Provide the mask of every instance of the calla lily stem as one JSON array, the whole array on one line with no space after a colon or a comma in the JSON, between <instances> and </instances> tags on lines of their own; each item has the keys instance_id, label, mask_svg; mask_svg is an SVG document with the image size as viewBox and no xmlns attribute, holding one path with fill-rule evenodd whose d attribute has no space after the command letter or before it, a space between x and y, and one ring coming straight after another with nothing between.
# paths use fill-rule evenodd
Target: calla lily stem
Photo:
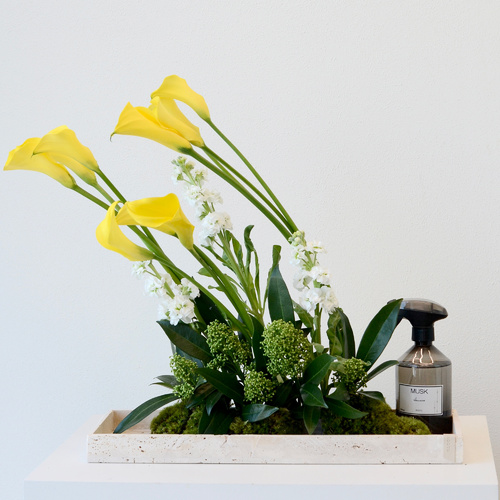
<instances>
[{"instance_id":1,"label":"calla lily stem","mask_svg":"<svg viewBox=\"0 0 500 500\"><path fill-rule=\"evenodd\" d=\"M224 171L217 167L194 150L192 150L188 154L222 178L231 185L244 196L266 216L275 226L287 240L291 235L291 231L287 228L260 202L233 177L231 177Z\"/></svg>"},{"instance_id":2,"label":"calla lily stem","mask_svg":"<svg viewBox=\"0 0 500 500\"><path fill-rule=\"evenodd\" d=\"M298 230L297 226L295 224L283 206L273 192L265 182L261 176L246 158L236 147L220 130L212 121L211 119L206 119L206 121L210 126L238 156L249 169L251 172L263 187L273 201L280 210L290 224L291 231L292 233Z\"/></svg>"}]
</instances>

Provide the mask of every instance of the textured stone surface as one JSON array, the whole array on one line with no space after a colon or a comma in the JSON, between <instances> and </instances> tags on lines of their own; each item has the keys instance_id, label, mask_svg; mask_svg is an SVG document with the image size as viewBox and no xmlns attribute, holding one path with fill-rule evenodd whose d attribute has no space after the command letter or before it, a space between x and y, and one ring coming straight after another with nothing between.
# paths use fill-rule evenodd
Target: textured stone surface
<instances>
[{"instance_id":1,"label":"textured stone surface","mask_svg":"<svg viewBox=\"0 0 500 500\"><path fill-rule=\"evenodd\" d=\"M116 435L112 433L116 425L128 412L124 411L112 411L101 423L94 433L88 436L88 462L109 463L248 463L301 464L411 464L463 463L463 442L458 415L454 412L454 433L446 435L412 436L374 435L350 436L326 435L293 435L283 436L261 435L151 435L149 431L149 419L142 422L125 433Z\"/></svg>"}]
</instances>

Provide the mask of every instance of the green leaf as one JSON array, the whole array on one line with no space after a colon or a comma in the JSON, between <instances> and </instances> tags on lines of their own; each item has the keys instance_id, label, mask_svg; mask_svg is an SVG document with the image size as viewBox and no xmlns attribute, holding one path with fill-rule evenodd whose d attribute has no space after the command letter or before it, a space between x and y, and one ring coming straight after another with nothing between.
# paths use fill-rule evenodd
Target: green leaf
<instances>
[{"instance_id":1,"label":"green leaf","mask_svg":"<svg viewBox=\"0 0 500 500\"><path fill-rule=\"evenodd\" d=\"M385 348L390 339L397 324L398 315L402 299L391 302L385 305L376 315L371 321L366 330L361 340L356 357L365 361L369 362L373 365Z\"/></svg>"},{"instance_id":2,"label":"green leaf","mask_svg":"<svg viewBox=\"0 0 500 500\"><path fill-rule=\"evenodd\" d=\"M355 341L353 332L348 318L341 308L337 308L329 317L327 334L330 341L331 353L339 355L347 359L355 355ZM341 352L338 352L340 346Z\"/></svg>"},{"instance_id":3,"label":"green leaf","mask_svg":"<svg viewBox=\"0 0 500 500\"><path fill-rule=\"evenodd\" d=\"M233 399L236 403L243 404L244 396L244 392L242 384L237 379L235 374L231 373L225 373L209 368L198 368L196 371L222 393L231 399Z\"/></svg>"},{"instance_id":4,"label":"green leaf","mask_svg":"<svg viewBox=\"0 0 500 500\"><path fill-rule=\"evenodd\" d=\"M313 317L303 308L297 303L293 301L293 305L294 309L302 323L306 328L312 329L314 325L313 321Z\"/></svg>"},{"instance_id":5,"label":"green leaf","mask_svg":"<svg viewBox=\"0 0 500 500\"><path fill-rule=\"evenodd\" d=\"M195 358L208 363L212 358L209 347L204 337L185 324L180 323L174 326L167 320L159 320L158 322L173 344L187 354Z\"/></svg>"},{"instance_id":6,"label":"green leaf","mask_svg":"<svg viewBox=\"0 0 500 500\"><path fill-rule=\"evenodd\" d=\"M234 417L233 413L223 408L219 408L217 405L208 416L205 408L202 414L199 425L199 432L202 434L226 434Z\"/></svg>"},{"instance_id":7,"label":"green leaf","mask_svg":"<svg viewBox=\"0 0 500 500\"><path fill-rule=\"evenodd\" d=\"M155 378L159 380L167 387L172 388L179 384L175 376L171 375L162 375L155 377Z\"/></svg>"},{"instance_id":8,"label":"green leaf","mask_svg":"<svg viewBox=\"0 0 500 500\"><path fill-rule=\"evenodd\" d=\"M251 405L244 406L242 410L242 420L250 422L256 422L264 419L268 417L280 409L276 407L263 404L249 404Z\"/></svg>"},{"instance_id":9,"label":"green leaf","mask_svg":"<svg viewBox=\"0 0 500 500\"><path fill-rule=\"evenodd\" d=\"M366 382L372 379L387 369L393 366L398 365L398 361L396 360L388 360L380 365L369 372L368 373L366 378Z\"/></svg>"},{"instance_id":10,"label":"green leaf","mask_svg":"<svg viewBox=\"0 0 500 500\"><path fill-rule=\"evenodd\" d=\"M205 407L208 414L209 415L211 414L212 410L219 401L220 399L223 395L220 391L217 390L210 394L207 398Z\"/></svg>"},{"instance_id":11,"label":"green leaf","mask_svg":"<svg viewBox=\"0 0 500 500\"><path fill-rule=\"evenodd\" d=\"M130 412L118 425L113 432L117 434L121 433L132 427L147 417L153 412L158 409L180 398L172 393L170 394L160 395L145 402Z\"/></svg>"},{"instance_id":12,"label":"green leaf","mask_svg":"<svg viewBox=\"0 0 500 500\"><path fill-rule=\"evenodd\" d=\"M302 399L305 405L310 406L328 408L327 404L326 404L321 391L317 385L310 383L305 383L300 389Z\"/></svg>"},{"instance_id":13,"label":"green leaf","mask_svg":"<svg viewBox=\"0 0 500 500\"><path fill-rule=\"evenodd\" d=\"M212 277L212 273L206 268L201 268L198 272L200 275L208 277Z\"/></svg>"},{"instance_id":14,"label":"green leaf","mask_svg":"<svg viewBox=\"0 0 500 500\"><path fill-rule=\"evenodd\" d=\"M382 393L378 391L358 391L358 394L374 399L381 402L385 402L385 399Z\"/></svg>"},{"instance_id":15,"label":"green leaf","mask_svg":"<svg viewBox=\"0 0 500 500\"><path fill-rule=\"evenodd\" d=\"M267 293L267 297L270 316L272 321L280 319L285 320L283 321L294 323L295 320L294 315L293 304L285 282L282 277L277 263L270 274Z\"/></svg>"},{"instance_id":16,"label":"green leaf","mask_svg":"<svg viewBox=\"0 0 500 500\"><path fill-rule=\"evenodd\" d=\"M212 384L208 383L203 383L197 386L193 395L189 400L186 405L187 408L191 408L199 405L213 393L215 389Z\"/></svg>"},{"instance_id":17,"label":"green leaf","mask_svg":"<svg viewBox=\"0 0 500 500\"><path fill-rule=\"evenodd\" d=\"M318 425L321 413L321 409L318 407L305 405L303 409L303 418L306 429L309 434L313 434L316 429Z\"/></svg>"},{"instance_id":18,"label":"green leaf","mask_svg":"<svg viewBox=\"0 0 500 500\"><path fill-rule=\"evenodd\" d=\"M330 397L326 397L325 400L329 410L338 415L347 418L353 419L357 419L365 416L369 413L359 411L348 404L342 401L337 400Z\"/></svg>"},{"instance_id":19,"label":"green leaf","mask_svg":"<svg viewBox=\"0 0 500 500\"><path fill-rule=\"evenodd\" d=\"M302 382L305 384L312 383L310 384L318 385L327 373L334 358L328 354L326 353L320 355L311 361L306 367L304 373Z\"/></svg>"},{"instance_id":20,"label":"green leaf","mask_svg":"<svg viewBox=\"0 0 500 500\"><path fill-rule=\"evenodd\" d=\"M340 401L348 401L350 397L344 383L340 383L335 387L335 391L333 393L329 394L328 398L334 399Z\"/></svg>"},{"instance_id":21,"label":"green leaf","mask_svg":"<svg viewBox=\"0 0 500 500\"><path fill-rule=\"evenodd\" d=\"M295 384L293 380L288 380L281 384L280 384L276 390L275 394L272 401L273 404L278 407L286 407L290 397L294 391Z\"/></svg>"},{"instance_id":22,"label":"green leaf","mask_svg":"<svg viewBox=\"0 0 500 500\"><path fill-rule=\"evenodd\" d=\"M251 316L253 324L253 332L251 342L257 371L264 371L267 364L262 343L264 327L255 317Z\"/></svg>"},{"instance_id":23,"label":"green leaf","mask_svg":"<svg viewBox=\"0 0 500 500\"><path fill-rule=\"evenodd\" d=\"M199 313L207 325L216 320L224 324L225 320L223 315L212 300L208 296L201 291L200 294L194 301Z\"/></svg>"},{"instance_id":24,"label":"green leaf","mask_svg":"<svg viewBox=\"0 0 500 500\"><path fill-rule=\"evenodd\" d=\"M250 237L251 230L255 227L252 225L248 225L244 230L244 241L246 249L249 254L256 251L252 241Z\"/></svg>"}]
</instances>

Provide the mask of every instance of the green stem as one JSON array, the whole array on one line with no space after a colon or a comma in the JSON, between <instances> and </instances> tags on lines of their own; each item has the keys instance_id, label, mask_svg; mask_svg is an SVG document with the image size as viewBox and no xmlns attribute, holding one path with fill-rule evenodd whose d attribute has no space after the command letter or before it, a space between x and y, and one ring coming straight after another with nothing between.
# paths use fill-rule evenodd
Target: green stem
<instances>
[{"instance_id":1,"label":"green stem","mask_svg":"<svg viewBox=\"0 0 500 500\"><path fill-rule=\"evenodd\" d=\"M263 179L256 170L246 158L236 147L220 130L210 119L204 121L206 121L211 127L237 155L249 169L251 172L260 183L282 213L288 221L292 233L298 230L297 226L295 224L283 206Z\"/></svg>"},{"instance_id":2,"label":"green stem","mask_svg":"<svg viewBox=\"0 0 500 500\"><path fill-rule=\"evenodd\" d=\"M216 153L206 146L205 145L202 149L215 163L226 170L227 170L243 182L259 196L275 213L288 228L292 232L294 232L293 228L289 226L289 222L286 218L274 204L254 185L245 177L238 171Z\"/></svg>"},{"instance_id":3,"label":"green stem","mask_svg":"<svg viewBox=\"0 0 500 500\"><path fill-rule=\"evenodd\" d=\"M93 187L111 204L115 201L100 185L96 183L95 187L94 185Z\"/></svg>"},{"instance_id":4,"label":"green stem","mask_svg":"<svg viewBox=\"0 0 500 500\"><path fill-rule=\"evenodd\" d=\"M232 186L244 196L266 216L275 226L287 240L291 235L291 231L284 226L274 215L270 213L268 209L260 202L233 177L229 176L225 171L217 167L195 151L191 150L188 154L211 170L222 178Z\"/></svg>"},{"instance_id":5,"label":"green stem","mask_svg":"<svg viewBox=\"0 0 500 500\"><path fill-rule=\"evenodd\" d=\"M245 268L243 264L239 264L232 251L231 246L225 230L218 235L222 244L222 248L229 261L229 267L234 273L242 287L250 303L251 309L251 313L263 323L263 314L262 307L259 301L258 301L251 277L249 268Z\"/></svg>"},{"instance_id":6,"label":"green stem","mask_svg":"<svg viewBox=\"0 0 500 500\"><path fill-rule=\"evenodd\" d=\"M121 202L125 203L127 201L114 185L103 172L99 169L97 173L103 180L106 184L118 198Z\"/></svg>"},{"instance_id":7,"label":"green stem","mask_svg":"<svg viewBox=\"0 0 500 500\"><path fill-rule=\"evenodd\" d=\"M110 209L109 208L109 205L94 196L76 184L72 189L76 192L85 197L93 202L106 210Z\"/></svg>"},{"instance_id":8,"label":"green stem","mask_svg":"<svg viewBox=\"0 0 500 500\"><path fill-rule=\"evenodd\" d=\"M247 325L247 328L242 330L242 332L249 341L251 340L248 330L253 331L253 323L244 303L234 290L231 284L225 275L209 257L198 247L194 246L192 254L200 263L205 268L208 270L214 279L224 290L226 295L237 311L240 316L243 320L243 323Z\"/></svg>"}]
</instances>

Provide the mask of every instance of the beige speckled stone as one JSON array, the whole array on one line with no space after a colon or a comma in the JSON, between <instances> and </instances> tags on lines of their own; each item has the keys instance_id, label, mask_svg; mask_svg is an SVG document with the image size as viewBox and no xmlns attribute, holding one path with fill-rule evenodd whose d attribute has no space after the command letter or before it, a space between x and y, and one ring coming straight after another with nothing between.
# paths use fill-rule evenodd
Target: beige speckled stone
<instances>
[{"instance_id":1,"label":"beige speckled stone","mask_svg":"<svg viewBox=\"0 0 500 500\"><path fill-rule=\"evenodd\" d=\"M149 431L150 417L123 434L113 434L113 430L128 411L111 411L103 420L94 433L87 437L88 462L99 463L240 463L305 464L430 464L463 462L463 443L458 415L454 412L454 434L420 436L372 435L350 436L326 435L289 435L285 436L269 435L152 435Z\"/></svg>"}]
</instances>

